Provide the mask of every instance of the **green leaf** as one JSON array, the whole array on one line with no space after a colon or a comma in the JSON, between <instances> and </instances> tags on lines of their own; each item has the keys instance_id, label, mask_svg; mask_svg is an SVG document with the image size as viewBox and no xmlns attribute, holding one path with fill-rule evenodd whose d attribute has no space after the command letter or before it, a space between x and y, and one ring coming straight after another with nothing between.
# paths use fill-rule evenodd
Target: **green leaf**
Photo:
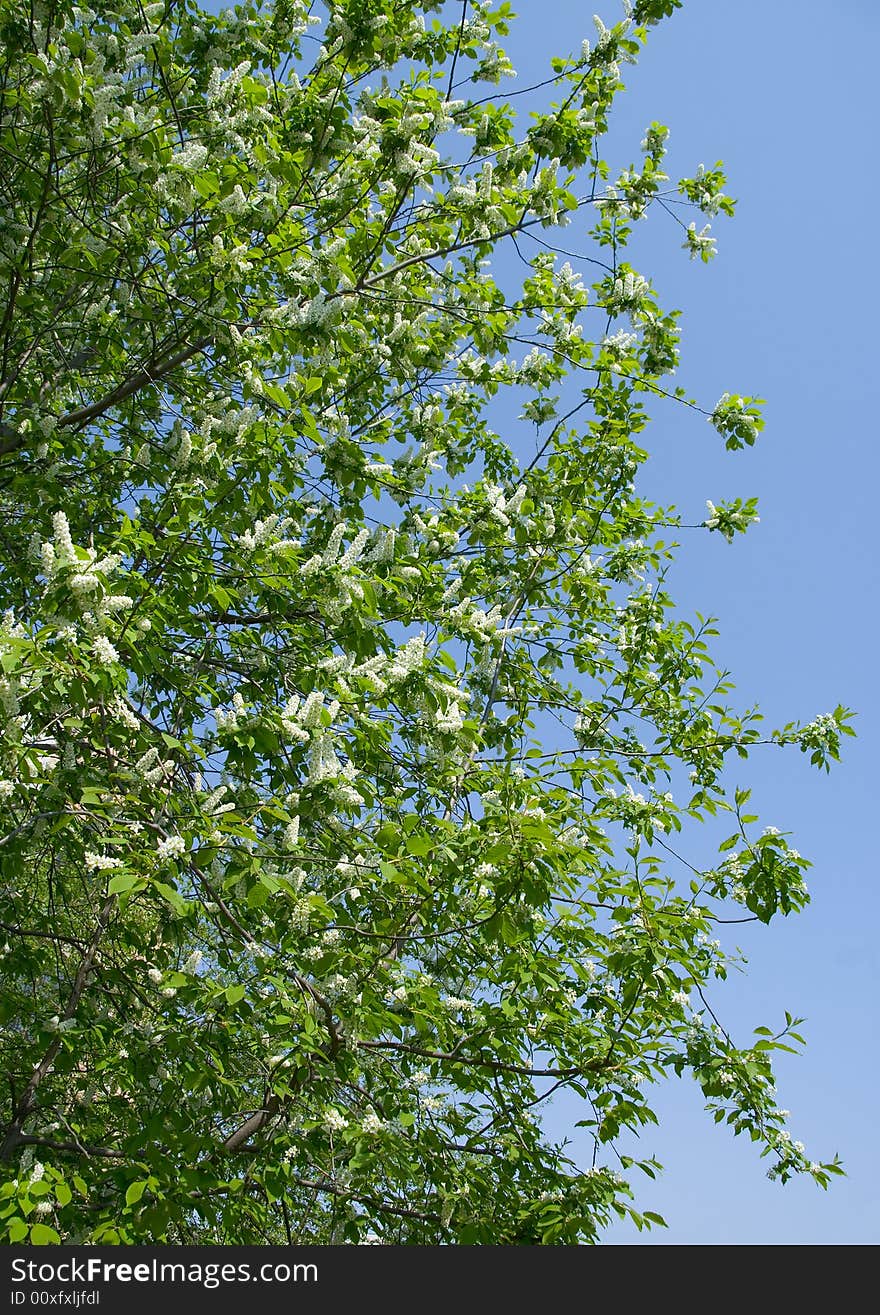
<instances>
[{"instance_id":1,"label":"green leaf","mask_svg":"<svg viewBox=\"0 0 880 1315\"><path fill-rule=\"evenodd\" d=\"M110 878L107 889L109 894L118 894L129 890L136 885L137 885L140 879L137 874L131 873L120 872Z\"/></svg>"},{"instance_id":2,"label":"green leaf","mask_svg":"<svg viewBox=\"0 0 880 1315\"><path fill-rule=\"evenodd\" d=\"M186 916L190 911L191 905L180 895L178 891L166 883L154 880L152 884L154 888L179 916Z\"/></svg>"},{"instance_id":3,"label":"green leaf","mask_svg":"<svg viewBox=\"0 0 880 1315\"><path fill-rule=\"evenodd\" d=\"M29 1240L31 1245L40 1246L60 1244L61 1238L54 1228L42 1223L35 1223L30 1226L30 1236Z\"/></svg>"}]
</instances>

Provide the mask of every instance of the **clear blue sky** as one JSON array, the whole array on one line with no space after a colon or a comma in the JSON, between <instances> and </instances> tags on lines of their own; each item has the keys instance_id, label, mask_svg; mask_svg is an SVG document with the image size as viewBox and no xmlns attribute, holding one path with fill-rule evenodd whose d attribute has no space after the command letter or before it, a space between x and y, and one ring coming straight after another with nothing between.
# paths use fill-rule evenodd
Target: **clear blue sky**
<instances>
[{"instance_id":1,"label":"clear blue sky","mask_svg":"<svg viewBox=\"0 0 880 1315\"><path fill-rule=\"evenodd\" d=\"M728 455L708 424L671 407L661 412L645 438L653 456L642 488L645 496L679 505L688 521L703 519L706 500L758 494L762 522L732 546L705 534L686 543L670 587L684 610L715 614L722 632L715 651L736 676L742 706L760 703L770 725L811 717L842 702L857 709L859 739L846 741L846 760L826 778L796 752L763 751L736 778L752 787L763 820L795 834L793 843L815 863L808 878L814 901L804 914L765 928L750 924L736 938L751 960L747 977L733 977L712 1000L741 1039L757 1024L779 1024L785 1009L806 1017L807 1055L779 1064L781 1103L793 1112L792 1130L817 1160L841 1153L849 1174L824 1193L811 1183L770 1184L753 1146L712 1125L692 1084L672 1083L657 1102L662 1127L644 1133L640 1147L667 1165L663 1178L640 1187L640 1205L664 1214L671 1228L639 1235L630 1224L614 1227L606 1240L622 1244L839 1244L880 1242L876 940L880 906L873 835L878 708L875 678L878 602L876 548L869 538L880 475L874 403L877 271L872 239L878 210L876 52L880 46L880 7L875 0L686 0L683 9L656 29L637 69L625 68L629 89L616 106L614 134L620 168L638 158L642 131L653 118L671 127L668 173L673 177L723 157L739 208L735 219L714 221L720 254L710 266L690 262L671 223L650 221L629 258L657 283L663 304L683 309L684 349L679 381L711 406L725 389L766 397L767 429L754 450ZM500 86L499 95L545 76L550 55L578 51L595 7L610 26L622 13L617 0L513 0L519 15L507 44L521 79ZM573 1104L556 1108L557 1129L583 1115Z\"/></svg>"},{"instance_id":2,"label":"clear blue sky","mask_svg":"<svg viewBox=\"0 0 880 1315\"><path fill-rule=\"evenodd\" d=\"M793 843L815 862L808 879L814 901L804 914L771 925L730 929L751 960L747 977L734 976L713 998L729 1027L745 1038L753 1025L779 1023L784 1009L806 1017L807 1053L779 1066L781 1103L793 1111L792 1131L818 1160L839 1151L849 1172L824 1194L811 1183L771 1184L753 1145L711 1124L692 1083L670 1084L658 1104L662 1127L642 1134L641 1147L667 1165L661 1180L640 1188L641 1204L666 1216L671 1228L640 1236L630 1224L614 1227L606 1239L617 1244L875 1243L880 1240L876 935L880 913L874 835L877 729L877 553L869 537L880 470L876 439L876 259L870 239L878 212L876 54L880 40L880 7L871 0L736 0L686 0L684 8L655 30L639 66L625 69L629 90L619 100L615 118L616 166L636 160L643 130L653 118L670 126L670 176L723 159L739 206L735 220L715 220L720 255L708 266L690 262L671 223L651 222L630 259L659 285L662 304L684 310L681 383L711 405L725 389L766 397L767 428L755 450L727 455L707 424L661 410L645 441L653 456L642 486L646 496L677 502L687 520L702 520L705 500L759 494L761 523L729 547L718 535L686 541L670 588L684 609L710 612L721 620L716 652L735 675L742 704L760 703L770 725L812 716L842 702L857 709L858 740L847 740L845 761L826 778L798 754L765 749L736 775L752 787L763 821L794 833ZM573 51L592 30L593 7L611 25L621 8L604 0L521 0L508 45L522 80L543 75L550 54ZM559 1125L577 1110L559 1106Z\"/></svg>"}]
</instances>

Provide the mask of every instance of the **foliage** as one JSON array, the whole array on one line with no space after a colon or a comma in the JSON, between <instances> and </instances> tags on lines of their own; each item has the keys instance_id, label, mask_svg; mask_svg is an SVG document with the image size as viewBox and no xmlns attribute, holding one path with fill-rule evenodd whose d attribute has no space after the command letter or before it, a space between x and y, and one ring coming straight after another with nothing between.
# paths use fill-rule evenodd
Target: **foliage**
<instances>
[{"instance_id":1,"label":"foliage","mask_svg":"<svg viewBox=\"0 0 880 1315\"><path fill-rule=\"evenodd\" d=\"M705 992L730 961L713 932L732 904L765 921L804 906L806 860L727 792L724 764L760 742L799 746L826 767L848 731L846 710L762 735L758 714L729 707L730 682L710 654L711 622L678 617L664 584L680 517L635 493L651 399L709 419L731 449L753 443L762 425L757 400L734 393L705 408L667 382L678 357L677 317L624 255L633 225L664 210L691 254L708 260L715 246L689 213L733 212L720 166L668 187L663 125L649 126L639 162L613 175L600 150L622 69L676 3L643 3L552 69L552 103L506 99L508 5L331 0L316 18L303 0L208 15L191 3L2 4L0 478L3 605L0 763L3 1110L0 1216L10 1242L260 1242L284 1240L552 1244L591 1241L617 1212L651 1223L633 1207L618 1135L652 1121L651 1086L668 1074L693 1073L715 1118L754 1138L779 1178L806 1171L824 1185L836 1165L810 1163L777 1109L770 1058L798 1041L795 1019L740 1046L715 1019ZM711 871L683 867L671 841L684 822L728 813L736 824ZM541 1126L544 1103L562 1088L581 1098L588 1167ZM732 538L755 519L755 502L713 506L703 528ZM554 249L566 224L589 281Z\"/></svg>"}]
</instances>

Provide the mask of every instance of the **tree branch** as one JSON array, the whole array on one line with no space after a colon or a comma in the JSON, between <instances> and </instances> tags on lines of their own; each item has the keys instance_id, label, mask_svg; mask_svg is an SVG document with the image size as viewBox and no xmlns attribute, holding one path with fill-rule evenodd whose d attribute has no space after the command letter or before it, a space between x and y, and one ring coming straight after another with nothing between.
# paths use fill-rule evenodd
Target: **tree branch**
<instances>
[{"instance_id":1,"label":"tree branch","mask_svg":"<svg viewBox=\"0 0 880 1315\"><path fill-rule=\"evenodd\" d=\"M51 1043L42 1059L34 1069L23 1094L16 1107L0 1148L0 1162L9 1160L22 1139L22 1128L33 1108L38 1088L51 1069L61 1046L60 1035ZM99 944L116 903L115 895L106 899L99 912L97 926L87 950L79 966L71 993L60 1022L73 1018L89 979L95 955Z\"/></svg>"}]
</instances>

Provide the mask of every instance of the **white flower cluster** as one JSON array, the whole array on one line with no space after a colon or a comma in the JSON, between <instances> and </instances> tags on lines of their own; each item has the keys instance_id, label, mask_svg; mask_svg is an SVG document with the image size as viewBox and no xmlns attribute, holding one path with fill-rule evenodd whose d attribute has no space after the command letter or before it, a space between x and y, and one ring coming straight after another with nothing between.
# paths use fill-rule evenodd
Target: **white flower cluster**
<instances>
[{"instance_id":1,"label":"white flower cluster","mask_svg":"<svg viewBox=\"0 0 880 1315\"><path fill-rule=\"evenodd\" d=\"M536 346L532 348L519 365L517 369L517 381L524 384L541 386L551 382L556 376L556 369L551 357L542 349Z\"/></svg>"},{"instance_id":2,"label":"white flower cluster","mask_svg":"<svg viewBox=\"0 0 880 1315\"><path fill-rule=\"evenodd\" d=\"M339 1110L334 1107L328 1107L325 1111L323 1121L323 1125L326 1131L330 1133L342 1131L349 1126L349 1121Z\"/></svg>"},{"instance_id":3,"label":"white flower cluster","mask_svg":"<svg viewBox=\"0 0 880 1315\"><path fill-rule=\"evenodd\" d=\"M322 734L327 725L332 725L340 709L339 700L333 700L327 707L328 720L325 726L322 714L325 710L323 693L314 689L303 701L299 696L294 696L288 700L283 710L281 720L282 726L288 738L300 743L308 743L316 732Z\"/></svg>"},{"instance_id":4,"label":"white flower cluster","mask_svg":"<svg viewBox=\"0 0 880 1315\"><path fill-rule=\"evenodd\" d=\"M426 655L426 642L423 633L410 639L397 653L387 669L387 677L390 683L399 683L404 681L412 674L424 666Z\"/></svg>"},{"instance_id":5,"label":"white flower cluster","mask_svg":"<svg viewBox=\"0 0 880 1315\"><path fill-rule=\"evenodd\" d=\"M832 748L839 743L841 729L834 715L829 713L819 715L801 729L799 737L803 745L824 749Z\"/></svg>"},{"instance_id":6,"label":"white flower cluster","mask_svg":"<svg viewBox=\"0 0 880 1315\"><path fill-rule=\"evenodd\" d=\"M666 141L669 136L669 129L665 125L652 123L641 143L641 149L647 154L653 156L661 154L664 150Z\"/></svg>"},{"instance_id":7,"label":"white flower cluster","mask_svg":"<svg viewBox=\"0 0 880 1315\"><path fill-rule=\"evenodd\" d=\"M356 774L355 769L347 764L344 770L333 747L331 729L340 709L339 700L332 700L325 709L323 693L314 689L303 701L298 695L289 699L282 713L282 726L289 739L309 746L308 764L309 768L308 784L312 785L344 775L349 786ZM288 841L295 843L298 836L298 828L291 823L288 829ZM325 723L324 712L328 718Z\"/></svg>"},{"instance_id":8,"label":"white flower cluster","mask_svg":"<svg viewBox=\"0 0 880 1315\"><path fill-rule=\"evenodd\" d=\"M291 523L291 519L273 514L266 518L256 520L251 531L246 531L237 538L238 545L246 551L252 552L261 547L278 554L288 548L300 547L300 540L283 537L286 529Z\"/></svg>"},{"instance_id":9,"label":"white flower cluster","mask_svg":"<svg viewBox=\"0 0 880 1315\"><path fill-rule=\"evenodd\" d=\"M119 662L119 654L112 642L104 634L99 634L93 638L91 648L94 655L101 664L109 666Z\"/></svg>"},{"instance_id":10,"label":"white flower cluster","mask_svg":"<svg viewBox=\"0 0 880 1315\"><path fill-rule=\"evenodd\" d=\"M335 687L342 697L349 701L355 698L349 681L367 682L378 696L384 695L390 687L401 684L414 673L423 669L425 665L427 650L424 633L413 637L392 654L378 654L356 665L349 656L339 654L323 659L319 664L320 669L335 679ZM295 722L301 722L301 716L287 719Z\"/></svg>"},{"instance_id":11,"label":"white flower cluster","mask_svg":"<svg viewBox=\"0 0 880 1315\"><path fill-rule=\"evenodd\" d=\"M503 625L504 619L501 606L496 604L488 613L472 601L471 597L467 596L445 613L444 621L448 627L458 629L463 636L469 638L482 645L488 645L503 636Z\"/></svg>"},{"instance_id":12,"label":"white flower cluster","mask_svg":"<svg viewBox=\"0 0 880 1315\"><path fill-rule=\"evenodd\" d=\"M715 256L717 249L716 239L709 235L711 225L707 224L697 233L696 224L692 221L685 231L685 240L682 244L683 249L688 250L692 260L698 257L705 261Z\"/></svg>"},{"instance_id":13,"label":"white flower cluster","mask_svg":"<svg viewBox=\"0 0 880 1315\"><path fill-rule=\"evenodd\" d=\"M633 313L640 310L643 302L649 291L649 284L642 276L632 271L627 271L624 275L615 279L612 292L607 303L609 311L613 314L629 312Z\"/></svg>"},{"instance_id":14,"label":"white flower cluster","mask_svg":"<svg viewBox=\"0 0 880 1315\"><path fill-rule=\"evenodd\" d=\"M452 996L447 996L441 1002L444 1009L451 1013L467 1013L474 1012L477 1007L475 1003L470 1000Z\"/></svg>"},{"instance_id":15,"label":"white flower cluster","mask_svg":"<svg viewBox=\"0 0 880 1315\"><path fill-rule=\"evenodd\" d=\"M322 605L329 619L338 621L345 610L364 597L363 587L353 570L363 558L371 536L370 531L364 528L358 531L348 548L340 554L342 543L346 533L346 525L342 521L335 526L323 551L312 555L302 566L301 573L306 579L321 572L332 572L335 585L335 595L331 595L326 589L322 601Z\"/></svg>"},{"instance_id":16,"label":"white flower cluster","mask_svg":"<svg viewBox=\"0 0 880 1315\"><path fill-rule=\"evenodd\" d=\"M52 516L53 540L41 543L40 556L42 572L50 584L63 574L72 593L81 598L98 589L102 583L100 577L109 575L117 568L121 559L119 555L113 554L100 558L90 549L77 549L73 543L67 518L64 512L59 510Z\"/></svg>"},{"instance_id":17,"label":"white flower cluster","mask_svg":"<svg viewBox=\"0 0 880 1315\"><path fill-rule=\"evenodd\" d=\"M702 162L698 167L694 177L690 182L694 199L704 213L711 215L718 214L727 198L720 189L717 180L717 174L707 170Z\"/></svg>"},{"instance_id":18,"label":"white flower cluster","mask_svg":"<svg viewBox=\"0 0 880 1315\"><path fill-rule=\"evenodd\" d=\"M214 714L218 732L233 732L238 729L245 717L246 711L243 697L237 690L233 695L231 709L216 708Z\"/></svg>"},{"instance_id":19,"label":"white flower cluster","mask_svg":"<svg viewBox=\"0 0 880 1315\"><path fill-rule=\"evenodd\" d=\"M160 860L164 860L182 855L186 852L186 843L182 836L176 835L171 835L160 840L156 848L157 855Z\"/></svg>"},{"instance_id":20,"label":"white flower cluster","mask_svg":"<svg viewBox=\"0 0 880 1315\"><path fill-rule=\"evenodd\" d=\"M626 793L618 797L616 791L609 786L604 793L604 798L609 805L609 814L620 820L624 825L637 830L645 826L653 826L664 832L671 829L676 811L672 794L667 792L660 796L647 797L633 790L632 785L628 784Z\"/></svg>"},{"instance_id":21,"label":"white flower cluster","mask_svg":"<svg viewBox=\"0 0 880 1315\"><path fill-rule=\"evenodd\" d=\"M750 444L754 443L760 430L757 413L749 407L747 399L725 392L718 401L708 419L711 424L723 435L740 439Z\"/></svg>"},{"instance_id":22,"label":"white flower cluster","mask_svg":"<svg viewBox=\"0 0 880 1315\"><path fill-rule=\"evenodd\" d=\"M459 540L459 531L451 526L442 526L438 515L432 515L426 522L419 513L414 513L413 522L417 530L423 537L428 554L437 554L442 551L447 552L457 547Z\"/></svg>"},{"instance_id":23,"label":"white flower cluster","mask_svg":"<svg viewBox=\"0 0 880 1315\"><path fill-rule=\"evenodd\" d=\"M354 783L358 776L357 770L352 761L348 760L337 775L335 782L334 793L337 803L349 808L360 809L363 805L363 797L355 787Z\"/></svg>"},{"instance_id":24,"label":"white flower cluster","mask_svg":"<svg viewBox=\"0 0 880 1315\"><path fill-rule=\"evenodd\" d=\"M519 485L508 500L501 488L492 484L486 484L484 490L488 504L489 516L503 526L508 527L511 522L511 518L518 518L521 507L526 495L526 490L523 484Z\"/></svg>"},{"instance_id":25,"label":"white flower cluster","mask_svg":"<svg viewBox=\"0 0 880 1315\"><path fill-rule=\"evenodd\" d=\"M464 709L470 701L471 697L469 692L447 682L432 680L431 684L434 691L446 699L445 706L438 707L433 715L434 723L437 729L444 733L454 733L460 730L464 723L463 715Z\"/></svg>"},{"instance_id":26,"label":"white flower cluster","mask_svg":"<svg viewBox=\"0 0 880 1315\"><path fill-rule=\"evenodd\" d=\"M209 792L202 803L202 811L208 816L215 817L234 810L235 806L233 802L222 802L229 788L226 784L221 784Z\"/></svg>"},{"instance_id":27,"label":"white flower cluster","mask_svg":"<svg viewBox=\"0 0 880 1315\"><path fill-rule=\"evenodd\" d=\"M116 870L123 867L123 862L121 858L114 856L101 854L87 850L84 855L84 860L87 871L92 872Z\"/></svg>"},{"instance_id":28,"label":"white flower cluster","mask_svg":"<svg viewBox=\"0 0 880 1315\"><path fill-rule=\"evenodd\" d=\"M623 356L631 352L638 343L639 339L637 334L621 330L612 335L606 335L602 340L601 344L602 348L611 352L616 356Z\"/></svg>"}]
</instances>

